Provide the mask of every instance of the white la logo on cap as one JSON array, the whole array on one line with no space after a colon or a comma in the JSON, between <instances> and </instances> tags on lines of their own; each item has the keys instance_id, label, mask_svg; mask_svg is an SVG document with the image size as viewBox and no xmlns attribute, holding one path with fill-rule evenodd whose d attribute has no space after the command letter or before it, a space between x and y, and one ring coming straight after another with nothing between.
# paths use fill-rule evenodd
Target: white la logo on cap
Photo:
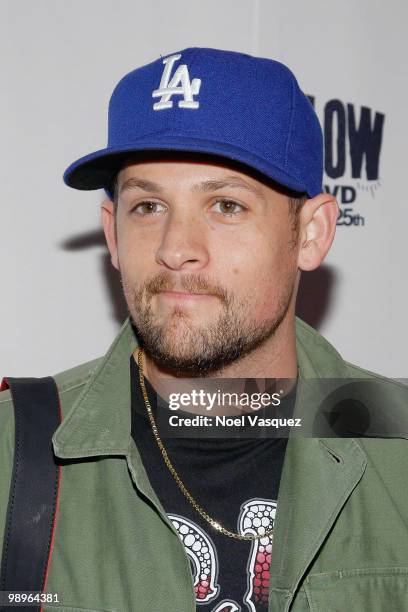
<instances>
[{"instance_id":1,"label":"white la logo on cap","mask_svg":"<svg viewBox=\"0 0 408 612\"><path fill-rule=\"evenodd\" d=\"M198 95L201 84L201 79L195 78L190 82L190 79L187 65L183 64L178 67L170 82L169 81L172 69L175 62L181 58L181 54L176 54L163 59L164 68L160 83L159 89L153 90L152 97L154 98L161 97L160 101L153 104L153 110L159 110L172 108L173 104L171 97L174 95L183 95L183 100L178 101L178 107L183 108L197 109L199 106L199 102L194 100L193 96Z\"/></svg>"}]
</instances>

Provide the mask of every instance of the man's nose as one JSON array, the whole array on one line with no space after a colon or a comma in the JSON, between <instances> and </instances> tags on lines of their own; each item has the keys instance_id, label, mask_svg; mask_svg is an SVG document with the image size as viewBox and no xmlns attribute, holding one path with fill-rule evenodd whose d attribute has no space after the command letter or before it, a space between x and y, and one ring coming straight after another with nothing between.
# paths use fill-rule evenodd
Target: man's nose
<instances>
[{"instance_id":1,"label":"man's nose","mask_svg":"<svg viewBox=\"0 0 408 612\"><path fill-rule=\"evenodd\" d=\"M156 261L160 264L172 269L198 269L205 266L208 262L209 256L207 241L207 235L205 223L194 214L183 211L172 211L169 216L163 229L163 233L159 247L156 252Z\"/></svg>"}]
</instances>

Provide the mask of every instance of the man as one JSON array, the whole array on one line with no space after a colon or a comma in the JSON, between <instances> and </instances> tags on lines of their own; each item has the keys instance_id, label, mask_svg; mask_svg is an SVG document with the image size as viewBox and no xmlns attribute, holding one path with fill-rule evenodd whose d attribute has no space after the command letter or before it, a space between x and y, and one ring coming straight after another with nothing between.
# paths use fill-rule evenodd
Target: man
<instances>
[{"instance_id":1,"label":"man","mask_svg":"<svg viewBox=\"0 0 408 612\"><path fill-rule=\"evenodd\" d=\"M405 480L408 459L406 430L378 431L376 437L167 438L164 444L157 424L161 385L192 379L288 379L296 382L282 393L285 406L293 410L299 384L306 379L355 378L379 381L387 388L386 418L396 423L405 415L400 386L345 362L326 340L294 315L300 273L320 266L334 238L338 207L334 198L322 190L322 135L315 113L290 71L278 62L225 51L193 48L164 57L123 77L109 102L109 146L73 163L64 174L66 184L79 189L104 188L109 198L102 203L102 222L113 266L119 271L130 315L105 357L56 375L64 420L52 436L53 448L62 473L52 554L47 571L47 591L61 594L62 609L161 612L263 610L304 612L404 610L408 608L408 496ZM0 395L1 432L0 529L4 528L13 457L13 409L9 390ZM198 411L189 406L182 413L189 416Z\"/></svg>"}]
</instances>

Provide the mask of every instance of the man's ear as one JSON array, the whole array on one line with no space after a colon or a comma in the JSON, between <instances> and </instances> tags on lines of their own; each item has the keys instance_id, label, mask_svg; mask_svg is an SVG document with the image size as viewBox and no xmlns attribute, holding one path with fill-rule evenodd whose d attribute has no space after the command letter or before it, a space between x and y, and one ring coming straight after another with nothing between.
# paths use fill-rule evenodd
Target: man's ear
<instances>
[{"instance_id":1,"label":"man's ear","mask_svg":"<svg viewBox=\"0 0 408 612\"><path fill-rule=\"evenodd\" d=\"M102 223L107 244L111 257L111 263L118 271L119 269L116 227L115 218L115 204L109 200L104 200L101 205L101 215Z\"/></svg>"},{"instance_id":2,"label":"man's ear","mask_svg":"<svg viewBox=\"0 0 408 612\"><path fill-rule=\"evenodd\" d=\"M335 197L330 194L322 193L305 202L300 212L300 237L299 247L298 266L301 270L308 271L313 270L319 266L327 254L330 248L334 238L339 210L339 207Z\"/></svg>"}]
</instances>

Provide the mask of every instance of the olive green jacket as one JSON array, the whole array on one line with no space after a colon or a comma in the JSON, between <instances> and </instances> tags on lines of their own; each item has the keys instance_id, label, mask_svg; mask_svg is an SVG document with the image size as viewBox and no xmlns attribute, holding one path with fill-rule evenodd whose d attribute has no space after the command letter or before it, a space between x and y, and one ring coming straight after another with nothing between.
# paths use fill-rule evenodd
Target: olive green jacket
<instances>
[{"instance_id":1,"label":"olive green jacket","mask_svg":"<svg viewBox=\"0 0 408 612\"><path fill-rule=\"evenodd\" d=\"M63 460L58 513L53 551L48 577L47 592L59 594L64 611L83 610L129 612L194 612L196 608L190 563L183 545L151 486L131 434L129 359L138 343L128 318L105 356L56 375L64 420L53 435L54 453ZM270 612L375 612L408 610L408 434L402 433L394 439L368 438L289 438L278 495L270 579ZM333 347L313 329L297 318L296 324L297 352L300 378L378 377L344 361ZM0 394L0 534L4 529L14 451L14 419L10 391ZM384 406L385 414L399 409L398 418L406 417L405 406ZM400 392L402 385L389 380L390 388ZM55 610L55 604L47 604L43 610Z\"/></svg>"}]
</instances>

